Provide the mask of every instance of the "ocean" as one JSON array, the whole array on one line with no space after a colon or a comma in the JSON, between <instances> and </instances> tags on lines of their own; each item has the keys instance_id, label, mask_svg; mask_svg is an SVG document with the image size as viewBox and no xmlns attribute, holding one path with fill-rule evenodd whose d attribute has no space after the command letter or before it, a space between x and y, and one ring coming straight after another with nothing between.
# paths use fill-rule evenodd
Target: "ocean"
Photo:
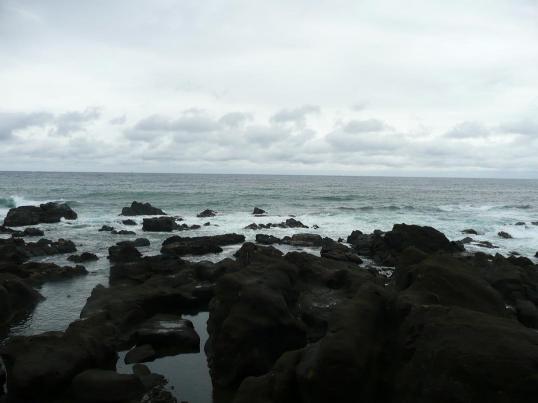
<instances>
[{"instance_id":1,"label":"ocean","mask_svg":"<svg viewBox=\"0 0 538 403\"><path fill-rule=\"evenodd\" d=\"M39 291L47 298L32 313L11 328L10 333L28 335L53 330L64 330L69 323L77 318L94 285L108 283L108 247L121 240L134 238L97 231L104 223L119 229L135 230L137 235L150 239L151 246L139 250L145 254L157 254L161 244L170 234L143 233L140 227L122 226L119 213L134 200L148 202L172 215L182 216L186 224L202 224L209 221L212 225L179 234L187 236L209 235L233 232L242 233L251 241L259 231L281 237L297 232L313 232L336 239L345 238L354 230L370 232L375 229L388 230L396 223L430 225L443 232L451 241L463 238L462 229L473 228L481 233L474 239L489 241L500 248L491 250L471 245L467 249L506 254L514 251L533 259L538 247L538 226L530 223L538 221L538 180L318 176L97 173L0 172L0 217L4 217L9 208L51 201L66 201L79 215L79 220L40 225L48 239L66 238L75 241L79 252L88 251L97 254L101 259L85 265L90 275L61 282L44 284ZM178 358L179 364L161 360L153 364L155 369L174 374L181 373L170 381L176 390L181 390L180 399L196 402L211 402L211 387L202 352L197 356ZM276 229L256 231L243 229L250 223L280 223L291 215L310 227L317 225L318 229ZM218 255L203 256L197 259L218 260L231 255L238 246L230 246ZM207 313L193 319L203 340L205 332L204 325ZM207 208L218 211L220 215L210 218L197 218L196 214ZM39 259L60 264L69 264L64 255ZM253 217L253 207L260 207L269 213L263 217ZM501 230L510 233L514 239L503 239L496 234ZM141 225L141 218L133 218Z\"/></svg>"}]
</instances>

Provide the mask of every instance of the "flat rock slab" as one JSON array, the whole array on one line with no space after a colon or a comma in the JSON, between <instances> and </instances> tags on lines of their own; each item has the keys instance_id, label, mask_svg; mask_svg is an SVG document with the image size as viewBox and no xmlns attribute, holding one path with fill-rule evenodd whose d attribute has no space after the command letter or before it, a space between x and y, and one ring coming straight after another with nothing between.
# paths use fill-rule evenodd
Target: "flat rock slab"
<instances>
[{"instance_id":1,"label":"flat rock slab","mask_svg":"<svg viewBox=\"0 0 538 403\"><path fill-rule=\"evenodd\" d=\"M158 356L173 355L183 353L200 352L200 339L198 334L197 334L191 321L185 319L181 319L176 316L164 315L157 315L143 323L136 331L134 337L137 346L150 345L156 352Z\"/></svg>"}]
</instances>

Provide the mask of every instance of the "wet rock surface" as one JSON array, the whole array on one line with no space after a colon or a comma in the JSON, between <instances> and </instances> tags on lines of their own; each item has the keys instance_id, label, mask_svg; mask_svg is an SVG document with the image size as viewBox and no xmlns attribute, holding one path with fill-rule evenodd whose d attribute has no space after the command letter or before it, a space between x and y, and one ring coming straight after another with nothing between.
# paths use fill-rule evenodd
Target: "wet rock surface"
<instances>
[{"instance_id":1,"label":"wet rock surface","mask_svg":"<svg viewBox=\"0 0 538 403\"><path fill-rule=\"evenodd\" d=\"M0 346L0 354L5 363L10 402L172 402L176 400L164 387L164 379L141 364L134 365L132 374L119 374L117 369L118 352L127 352L124 361L129 364L154 361L162 357L201 351L200 338L186 315L209 310L208 338L205 348L215 390L224 390L233 402L287 403L316 402L462 402L486 401L494 403L532 402L537 394L538 342L538 266L530 259L515 253L507 256L465 252L464 245L477 242L451 242L440 232L428 226L397 224L390 231L367 234L355 230L344 243L312 233L298 233L282 239L266 234L258 234L253 244L238 234L192 237L171 236L163 242L160 255L145 256L137 249L150 245L146 238L121 241L109 248L109 286L95 286L80 315L65 331L12 337ZM32 286L86 272L82 266L64 267L49 263L27 261L35 254L62 253L75 247L69 240L28 242L20 238L0 239L0 325L10 323L16 316L32 310L42 297ZM218 253L227 245L241 245L233 256L216 263L209 261L191 262L182 256ZM320 256L296 251L285 253L270 244L285 244L321 252ZM72 259L82 261L96 256L85 252ZM299 229L303 224L292 218L284 223ZM390 274L379 269L390 265Z\"/></svg>"},{"instance_id":2,"label":"wet rock surface","mask_svg":"<svg viewBox=\"0 0 538 403\"><path fill-rule=\"evenodd\" d=\"M196 215L200 218L213 217L217 215L217 212L213 210L209 209L207 209Z\"/></svg>"},{"instance_id":3,"label":"wet rock surface","mask_svg":"<svg viewBox=\"0 0 538 403\"><path fill-rule=\"evenodd\" d=\"M40 206L22 206L10 209L7 214L4 220L4 225L10 227L33 225L44 223L54 223L59 222L63 218L67 220L73 220L77 219L77 213L70 208L67 204L50 202L50 203L41 204Z\"/></svg>"},{"instance_id":4,"label":"wet rock surface","mask_svg":"<svg viewBox=\"0 0 538 403\"><path fill-rule=\"evenodd\" d=\"M150 215L166 215L166 213L162 210L153 206L149 203L144 203L133 201L130 207L124 207L120 215L127 216Z\"/></svg>"}]
</instances>

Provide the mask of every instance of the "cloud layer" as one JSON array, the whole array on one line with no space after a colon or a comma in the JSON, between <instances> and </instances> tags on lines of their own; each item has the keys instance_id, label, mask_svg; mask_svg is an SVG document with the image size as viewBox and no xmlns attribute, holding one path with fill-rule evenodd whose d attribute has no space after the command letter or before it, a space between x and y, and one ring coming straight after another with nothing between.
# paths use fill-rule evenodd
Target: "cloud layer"
<instances>
[{"instance_id":1,"label":"cloud layer","mask_svg":"<svg viewBox=\"0 0 538 403\"><path fill-rule=\"evenodd\" d=\"M538 5L531 0L489 0L442 2L411 0L405 8L394 0L356 2L344 0L327 2L187 1L182 2L129 0L84 2L21 0L0 1L0 52L6 56L0 68L0 169L193 172L298 173L538 177L538 49L536 45Z\"/></svg>"}]
</instances>

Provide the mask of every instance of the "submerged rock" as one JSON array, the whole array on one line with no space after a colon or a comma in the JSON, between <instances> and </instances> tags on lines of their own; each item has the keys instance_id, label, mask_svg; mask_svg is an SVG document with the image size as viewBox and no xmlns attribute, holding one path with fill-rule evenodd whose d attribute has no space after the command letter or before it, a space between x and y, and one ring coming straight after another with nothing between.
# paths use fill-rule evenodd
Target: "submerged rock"
<instances>
[{"instance_id":1,"label":"submerged rock","mask_svg":"<svg viewBox=\"0 0 538 403\"><path fill-rule=\"evenodd\" d=\"M162 210L153 206L149 203L144 203L133 201L130 207L124 207L120 215L127 216L150 215L166 215L166 213Z\"/></svg>"},{"instance_id":2,"label":"submerged rock","mask_svg":"<svg viewBox=\"0 0 538 403\"><path fill-rule=\"evenodd\" d=\"M133 231L125 230L115 230L111 231L111 234L118 235L135 235L137 234Z\"/></svg>"},{"instance_id":3,"label":"submerged rock","mask_svg":"<svg viewBox=\"0 0 538 403\"><path fill-rule=\"evenodd\" d=\"M262 215L266 214L266 211L260 208L256 207L255 206L252 214L255 215Z\"/></svg>"},{"instance_id":4,"label":"submerged rock","mask_svg":"<svg viewBox=\"0 0 538 403\"><path fill-rule=\"evenodd\" d=\"M104 225L97 231L102 232L110 232L114 231L114 227L108 225Z\"/></svg>"},{"instance_id":5,"label":"submerged rock","mask_svg":"<svg viewBox=\"0 0 538 403\"><path fill-rule=\"evenodd\" d=\"M131 219L125 219L127 220L122 220L122 224L125 225L132 226L137 225L137 222Z\"/></svg>"},{"instance_id":6,"label":"submerged rock","mask_svg":"<svg viewBox=\"0 0 538 403\"><path fill-rule=\"evenodd\" d=\"M499 237L506 239L510 239L513 237L510 234L504 231L499 231L498 234Z\"/></svg>"},{"instance_id":7,"label":"submerged rock","mask_svg":"<svg viewBox=\"0 0 538 403\"><path fill-rule=\"evenodd\" d=\"M95 261L99 259L95 254L88 252L83 252L82 254L78 255L72 255L68 257L68 260L77 263L81 263L91 261Z\"/></svg>"},{"instance_id":8,"label":"submerged rock","mask_svg":"<svg viewBox=\"0 0 538 403\"><path fill-rule=\"evenodd\" d=\"M309 228L299 221L292 218L290 218L285 221L277 224L273 223L263 224L259 224L253 223L248 225L243 229L251 229L256 230L260 229L281 228Z\"/></svg>"},{"instance_id":9,"label":"submerged rock","mask_svg":"<svg viewBox=\"0 0 538 403\"><path fill-rule=\"evenodd\" d=\"M157 217L155 218L147 218L143 219L143 231L152 232L170 232L179 228L175 218L171 217Z\"/></svg>"},{"instance_id":10,"label":"submerged rock","mask_svg":"<svg viewBox=\"0 0 538 403\"><path fill-rule=\"evenodd\" d=\"M50 202L36 206L23 206L10 209L7 214L4 220L4 225L13 227L20 226L34 225L41 223L57 223L63 218L69 220L73 220L77 219L77 213L72 210L66 203L58 203Z\"/></svg>"},{"instance_id":11,"label":"submerged rock","mask_svg":"<svg viewBox=\"0 0 538 403\"><path fill-rule=\"evenodd\" d=\"M209 209L207 209L197 214L197 217L202 218L209 217L213 217L217 215L217 212L213 210Z\"/></svg>"},{"instance_id":12,"label":"submerged rock","mask_svg":"<svg viewBox=\"0 0 538 403\"><path fill-rule=\"evenodd\" d=\"M23 313L31 311L43 297L40 294L19 277L12 274L0 266L0 326L4 326L16 317ZM0 381L0 389L2 384Z\"/></svg>"},{"instance_id":13,"label":"submerged rock","mask_svg":"<svg viewBox=\"0 0 538 403\"><path fill-rule=\"evenodd\" d=\"M473 229L465 229L461 231L463 234L474 235L479 235L478 231L477 231Z\"/></svg>"},{"instance_id":14,"label":"submerged rock","mask_svg":"<svg viewBox=\"0 0 538 403\"><path fill-rule=\"evenodd\" d=\"M268 245L281 243L281 239L271 235L265 234L256 234L255 238L257 243L265 245Z\"/></svg>"},{"instance_id":15,"label":"submerged rock","mask_svg":"<svg viewBox=\"0 0 538 403\"><path fill-rule=\"evenodd\" d=\"M39 228L31 227L27 227L29 228L26 228L22 231L13 231L12 234L13 237L27 237L25 236L31 237L38 236L42 236L44 235L44 231Z\"/></svg>"}]
</instances>

